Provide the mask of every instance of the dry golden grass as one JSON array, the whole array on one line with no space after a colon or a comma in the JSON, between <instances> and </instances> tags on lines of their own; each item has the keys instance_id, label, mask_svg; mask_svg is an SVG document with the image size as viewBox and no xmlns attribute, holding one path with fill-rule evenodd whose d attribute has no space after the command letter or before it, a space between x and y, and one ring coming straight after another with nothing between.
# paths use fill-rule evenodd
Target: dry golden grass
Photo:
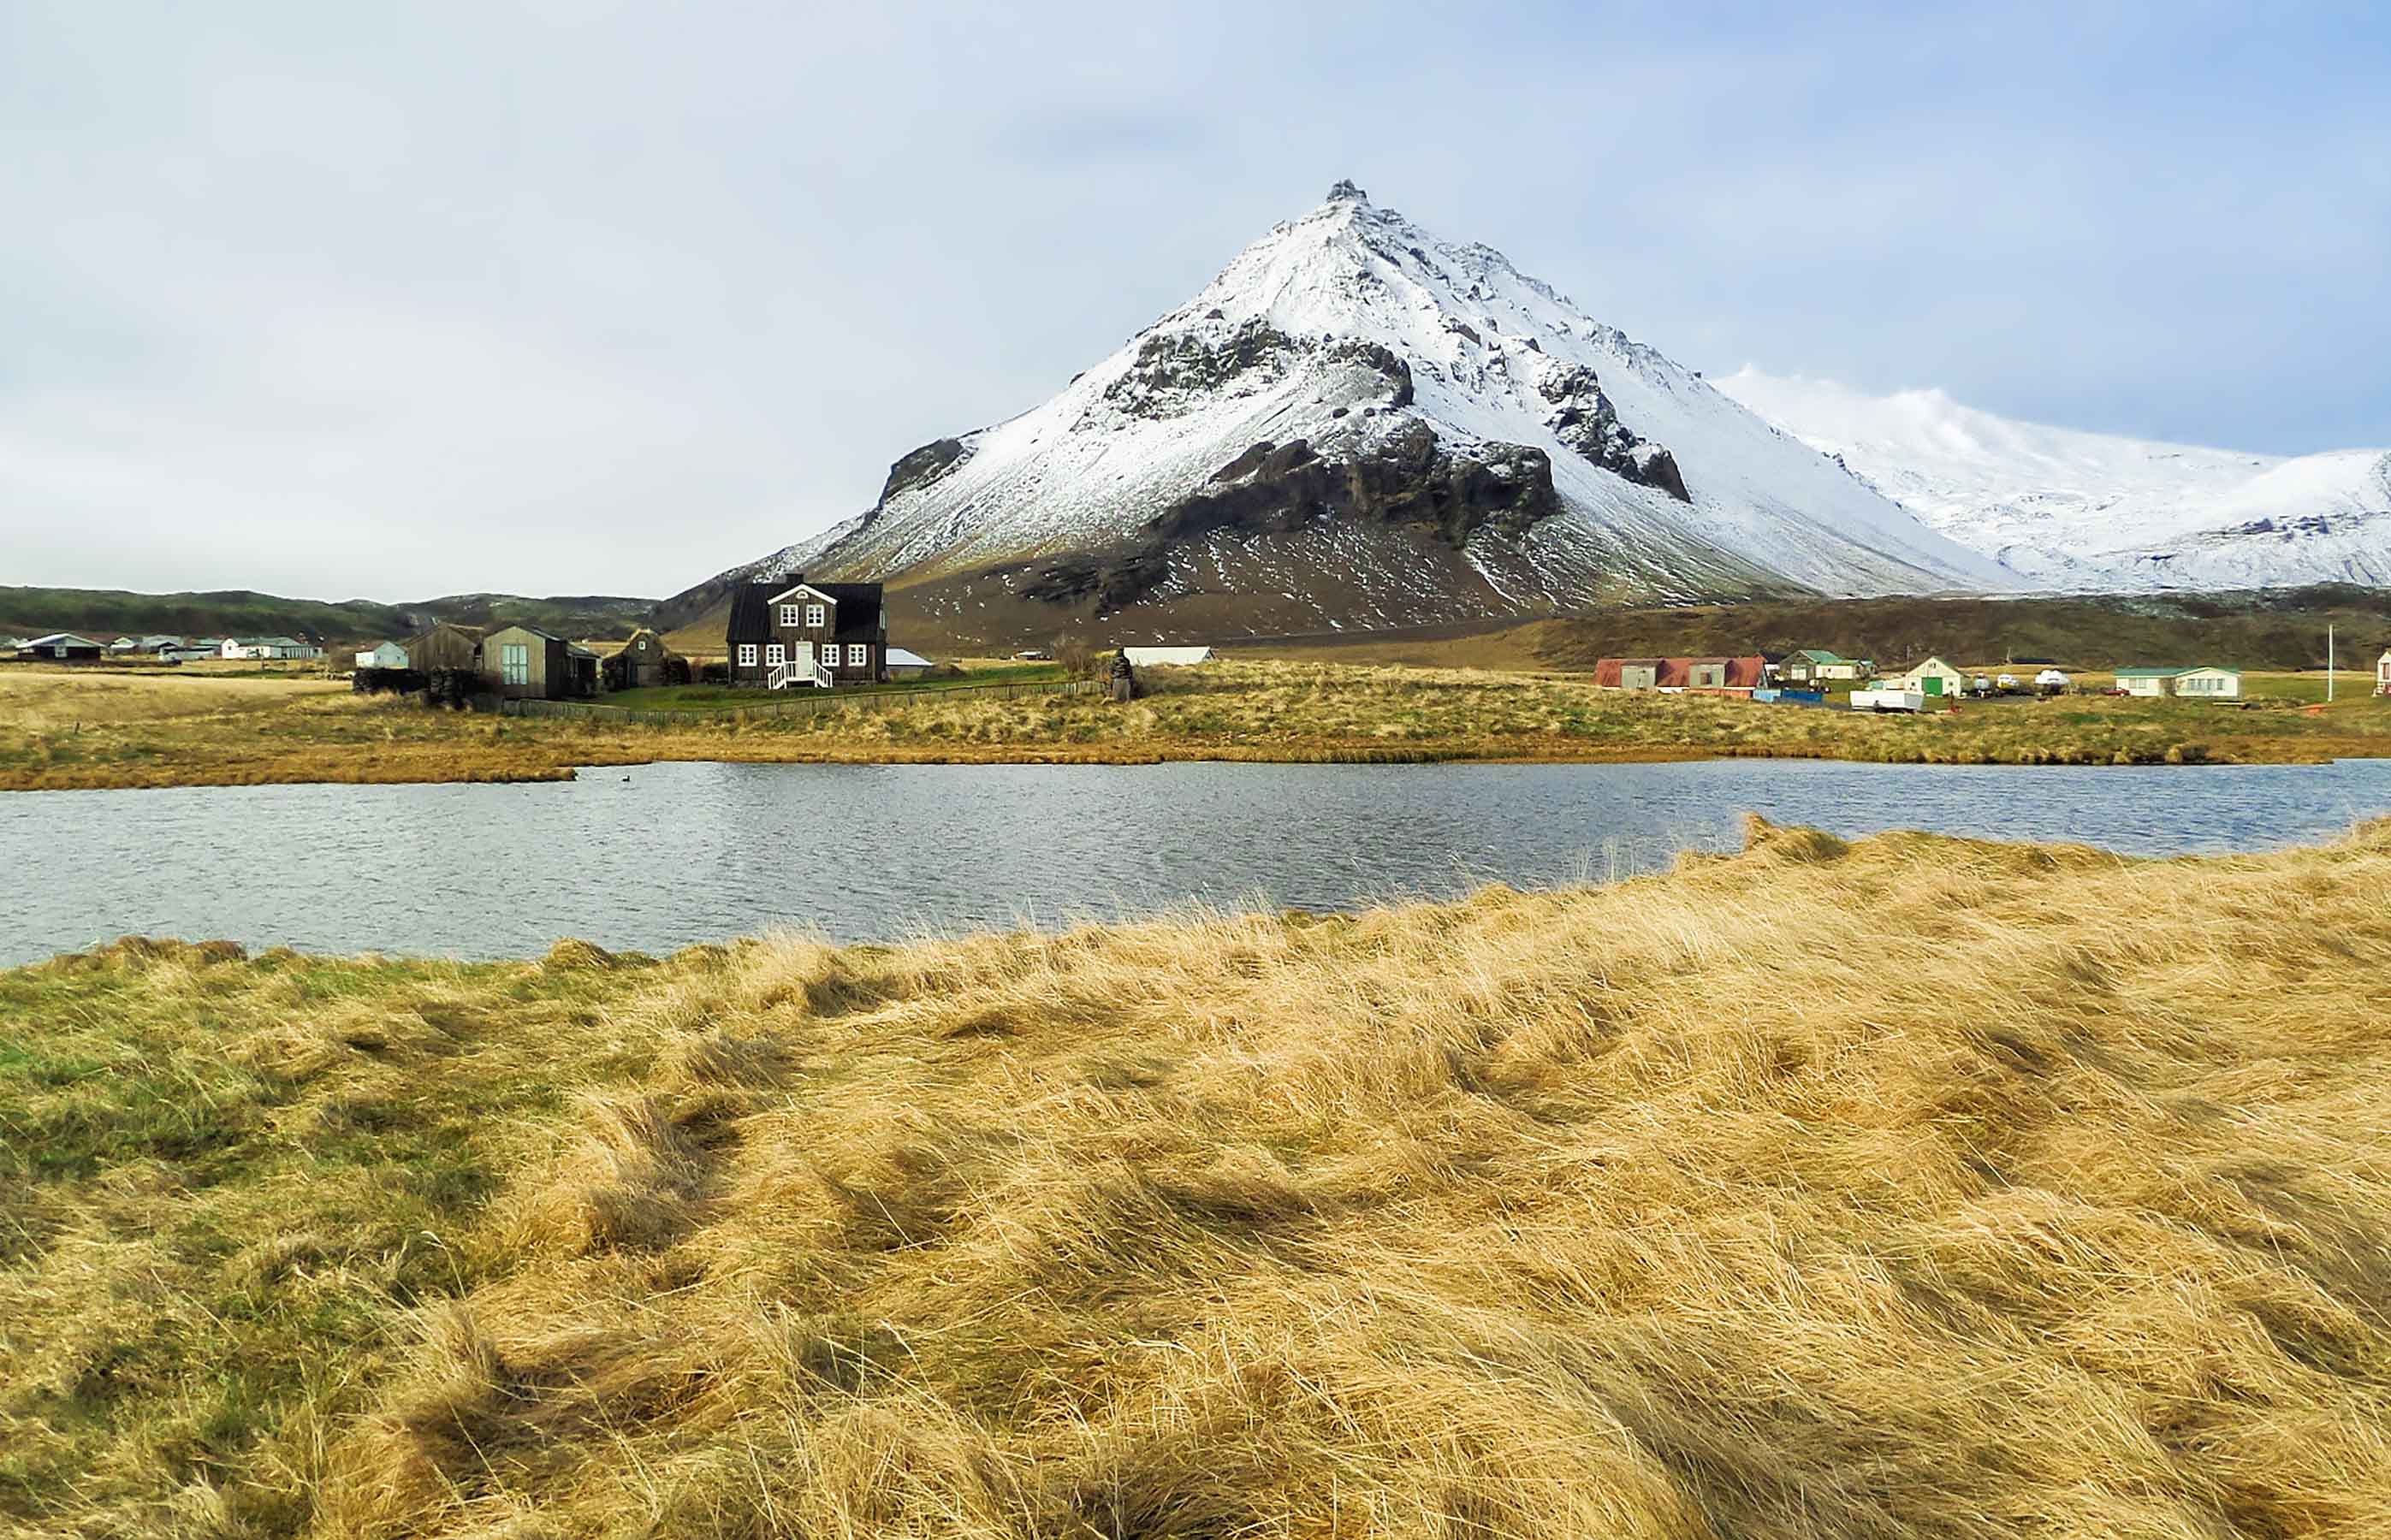
<instances>
[{"instance_id":1,"label":"dry golden grass","mask_svg":"<svg viewBox=\"0 0 2391 1540\"><path fill-rule=\"evenodd\" d=\"M0 727L0 789L321 781L516 780L568 777L575 767L678 759L772 762L1148 763L1168 760L1342 761L1540 760L1596 762L1746 755L1928 763L2094 764L2217 761L2302 762L2391 752L2391 704L2367 698L2312 716L2295 707L2242 712L2203 702L2093 699L1967 706L1954 716L1891 717L1760 704L1736 699L1601 692L1583 675L1231 660L1196 670L1150 670L1151 695L1123 707L1098 697L856 696L821 712L744 718L683 711L664 721L520 719L425 710L395 698L357 699L265 681L193 682L193 689L248 685L258 692L241 708L85 724L78 730Z\"/></svg>"},{"instance_id":2,"label":"dry golden grass","mask_svg":"<svg viewBox=\"0 0 2391 1540\"><path fill-rule=\"evenodd\" d=\"M344 681L295 678L215 677L175 671L112 672L18 669L0 670L0 733L51 734L73 731L78 725L110 726L209 716L242 716L347 689Z\"/></svg>"},{"instance_id":3,"label":"dry golden grass","mask_svg":"<svg viewBox=\"0 0 2391 1540\"><path fill-rule=\"evenodd\" d=\"M2391 821L2320 851L2168 863L1894 834L1857 842L1755 825L1748 852L1607 890L1511 893L1340 918L1227 916L844 951L790 937L647 962L570 943L536 966L225 961L154 946L0 975L29 1057L0 1060L0 1114L39 1138L0 1295L0 1511L49 1530L402 1535L911 1535L2376 1536L2391 1521Z\"/></svg>"}]
</instances>

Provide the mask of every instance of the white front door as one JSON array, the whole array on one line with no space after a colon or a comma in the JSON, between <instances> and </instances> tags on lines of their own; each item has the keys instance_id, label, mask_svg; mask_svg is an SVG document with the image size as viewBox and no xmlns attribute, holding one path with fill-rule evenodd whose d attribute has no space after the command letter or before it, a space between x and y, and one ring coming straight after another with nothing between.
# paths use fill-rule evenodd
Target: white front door
<instances>
[{"instance_id":1,"label":"white front door","mask_svg":"<svg viewBox=\"0 0 2391 1540\"><path fill-rule=\"evenodd\" d=\"M793 660L799 673L806 681L810 683L815 667L815 644L809 640L794 643Z\"/></svg>"}]
</instances>

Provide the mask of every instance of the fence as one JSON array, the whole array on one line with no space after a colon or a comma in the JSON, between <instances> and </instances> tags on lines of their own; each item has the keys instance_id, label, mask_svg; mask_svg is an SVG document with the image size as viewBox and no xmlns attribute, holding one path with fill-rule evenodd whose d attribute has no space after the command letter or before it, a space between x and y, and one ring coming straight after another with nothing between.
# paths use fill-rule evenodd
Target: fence
<instances>
[{"instance_id":1,"label":"fence","mask_svg":"<svg viewBox=\"0 0 2391 1540\"><path fill-rule=\"evenodd\" d=\"M507 715L625 724L689 726L727 720L756 720L808 715L834 710L886 711L961 699L999 699L1042 696L1074 696L1100 693L1106 688L1103 681L1071 680L1027 683L905 689L786 692L796 698L724 708L695 707L684 710L633 709L584 701L516 699L503 701L499 709Z\"/></svg>"}]
</instances>

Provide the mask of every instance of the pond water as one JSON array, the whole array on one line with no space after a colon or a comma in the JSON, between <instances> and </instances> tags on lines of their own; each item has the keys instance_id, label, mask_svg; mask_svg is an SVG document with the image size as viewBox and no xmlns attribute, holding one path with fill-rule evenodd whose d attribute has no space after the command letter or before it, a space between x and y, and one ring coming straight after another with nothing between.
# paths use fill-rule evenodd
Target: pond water
<instances>
[{"instance_id":1,"label":"pond water","mask_svg":"<svg viewBox=\"0 0 2391 1540\"><path fill-rule=\"evenodd\" d=\"M588 770L575 782L520 785L307 786L0 794L0 865L9 899L0 913L0 966L128 933L229 938L252 946L485 957L536 955L564 935L650 953L780 927L808 928L845 941L1143 914L1186 903L1338 910L1394 897L1454 895L1490 879L1528 886L1605 879L1657 867L1681 848L1732 849L1745 810L1850 836L1896 827L2012 839L2087 841L2136 854L2252 850L2332 837L2361 818L2391 812L2391 760L2303 767L1943 767L1751 760L1648 765L833 766L672 764Z\"/></svg>"}]
</instances>

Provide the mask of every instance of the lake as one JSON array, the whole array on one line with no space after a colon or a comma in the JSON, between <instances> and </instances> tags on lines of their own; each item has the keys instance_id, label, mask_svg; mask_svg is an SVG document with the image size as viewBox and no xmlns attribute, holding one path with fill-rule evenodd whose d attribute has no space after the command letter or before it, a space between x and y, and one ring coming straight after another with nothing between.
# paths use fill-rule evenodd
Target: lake
<instances>
[{"instance_id":1,"label":"lake","mask_svg":"<svg viewBox=\"0 0 2391 1540\"><path fill-rule=\"evenodd\" d=\"M537 955L564 935L650 953L783 926L812 929L842 941L1144 914L1187 903L1343 910L1394 897L1454 895L1491 879L1529 886L1607 879L1664 866L1677 849L1733 849L1744 810L1851 836L1895 827L2012 839L2087 841L2135 854L2252 850L2332 837L2361 818L2391 812L2391 759L2252 767L1950 767L1743 760L1636 765L811 766L689 763L586 770L576 782L511 785L303 786L0 794L0 871L7 874L0 964L21 963L124 933L229 938L252 946L487 957Z\"/></svg>"}]
</instances>

